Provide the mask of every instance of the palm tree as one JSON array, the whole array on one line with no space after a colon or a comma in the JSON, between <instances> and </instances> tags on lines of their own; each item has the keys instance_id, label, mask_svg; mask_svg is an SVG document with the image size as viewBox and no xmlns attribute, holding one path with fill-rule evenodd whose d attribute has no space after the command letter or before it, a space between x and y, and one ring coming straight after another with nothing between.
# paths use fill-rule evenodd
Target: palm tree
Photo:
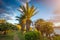
<instances>
[{"instance_id":1,"label":"palm tree","mask_svg":"<svg viewBox=\"0 0 60 40\"><path fill-rule=\"evenodd\" d=\"M27 2L25 7L24 5L19 7L21 8L20 9L22 10L19 10L21 13L25 15L26 19L26 31L29 31L31 23L32 23L31 18L33 16L36 14L37 14L36 8L33 6L30 7Z\"/></svg>"},{"instance_id":2,"label":"palm tree","mask_svg":"<svg viewBox=\"0 0 60 40\"><path fill-rule=\"evenodd\" d=\"M25 15L20 14L22 15L20 17L16 16L17 19L15 20L18 20L20 25L21 25L21 32L23 32L25 27L26 21L25 17L26 19Z\"/></svg>"}]
</instances>

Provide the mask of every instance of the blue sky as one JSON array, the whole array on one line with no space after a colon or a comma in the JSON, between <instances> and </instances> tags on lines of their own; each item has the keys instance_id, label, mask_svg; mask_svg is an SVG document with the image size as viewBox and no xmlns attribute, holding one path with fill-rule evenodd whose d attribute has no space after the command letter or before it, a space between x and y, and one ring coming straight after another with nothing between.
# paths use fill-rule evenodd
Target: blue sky
<instances>
[{"instance_id":1,"label":"blue sky","mask_svg":"<svg viewBox=\"0 0 60 40\"><path fill-rule=\"evenodd\" d=\"M26 1L29 2L30 6L33 5L40 11L36 15L31 18L32 21L36 21L37 19L40 19L40 18L45 20L52 21L52 22L60 22L59 20L60 20L60 18L59 18L60 16L58 16L58 14L60 15L58 12L59 12L59 7L58 6L60 5L60 1L59 0L0 0L0 18L3 18L9 21L8 22L10 22L10 23L18 23L18 21L15 20L16 19L16 16L20 16L20 12L17 9L19 9L19 7L20 5L26 5L24 4ZM57 13L54 13L56 11ZM56 19L58 19L56 20ZM59 2L59 3L58 2ZM58 4L58 5L57 5Z\"/></svg>"}]
</instances>

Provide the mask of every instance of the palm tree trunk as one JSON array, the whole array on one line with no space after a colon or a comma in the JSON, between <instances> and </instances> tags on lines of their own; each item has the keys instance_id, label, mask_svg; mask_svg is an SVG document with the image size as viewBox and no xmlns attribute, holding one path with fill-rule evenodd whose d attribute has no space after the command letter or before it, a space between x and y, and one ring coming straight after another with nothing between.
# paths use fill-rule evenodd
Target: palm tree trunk
<instances>
[{"instance_id":1,"label":"palm tree trunk","mask_svg":"<svg viewBox=\"0 0 60 40\"><path fill-rule=\"evenodd\" d=\"M28 32L30 28L30 23L26 22L26 32Z\"/></svg>"},{"instance_id":2,"label":"palm tree trunk","mask_svg":"<svg viewBox=\"0 0 60 40\"><path fill-rule=\"evenodd\" d=\"M26 32L28 32L30 28L30 24L26 24Z\"/></svg>"},{"instance_id":3,"label":"palm tree trunk","mask_svg":"<svg viewBox=\"0 0 60 40\"><path fill-rule=\"evenodd\" d=\"M28 32L30 28L31 22L31 20L26 20L26 32Z\"/></svg>"},{"instance_id":4,"label":"palm tree trunk","mask_svg":"<svg viewBox=\"0 0 60 40\"><path fill-rule=\"evenodd\" d=\"M49 35L49 39L52 40L50 34Z\"/></svg>"},{"instance_id":5,"label":"palm tree trunk","mask_svg":"<svg viewBox=\"0 0 60 40\"><path fill-rule=\"evenodd\" d=\"M21 27L21 32L23 33L24 32L25 24L22 24Z\"/></svg>"}]
</instances>

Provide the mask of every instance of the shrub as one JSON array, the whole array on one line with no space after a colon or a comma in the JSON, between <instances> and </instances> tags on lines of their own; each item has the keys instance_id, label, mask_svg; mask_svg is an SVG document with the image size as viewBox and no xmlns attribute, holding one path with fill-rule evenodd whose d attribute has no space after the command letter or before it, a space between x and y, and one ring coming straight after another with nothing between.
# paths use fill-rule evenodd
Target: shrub
<instances>
[{"instance_id":1,"label":"shrub","mask_svg":"<svg viewBox=\"0 0 60 40\"><path fill-rule=\"evenodd\" d=\"M34 31L29 31L31 32L27 32L25 35L25 40L40 40L41 36L42 35L38 32Z\"/></svg>"},{"instance_id":2,"label":"shrub","mask_svg":"<svg viewBox=\"0 0 60 40\"><path fill-rule=\"evenodd\" d=\"M53 40L60 40L60 36L54 36Z\"/></svg>"}]
</instances>

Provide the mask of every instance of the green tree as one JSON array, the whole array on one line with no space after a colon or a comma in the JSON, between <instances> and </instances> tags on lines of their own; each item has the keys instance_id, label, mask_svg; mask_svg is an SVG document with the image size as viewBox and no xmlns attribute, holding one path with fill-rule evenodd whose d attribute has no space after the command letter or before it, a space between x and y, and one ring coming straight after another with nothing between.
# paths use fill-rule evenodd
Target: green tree
<instances>
[{"instance_id":1,"label":"green tree","mask_svg":"<svg viewBox=\"0 0 60 40\"><path fill-rule=\"evenodd\" d=\"M5 32L2 34L6 34L6 30L8 30L8 28L6 24L7 23L1 23L0 26L0 31Z\"/></svg>"},{"instance_id":2,"label":"green tree","mask_svg":"<svg viewBox=\"0 0 60 40\"><path fill-rule=\"evenodd\" d=\"M15 29L16 31L17 27L16 26L10 23L6 22L7 23L0 23L0 31L2 31L4 35L5 33L6 35L6 31L9 30L14 30Z\"/></svg>"},{"instance_id":3,"label":"green tree","mask_svg":"<svg viewBox=\"0 0 60 40\"><path fill-rule=\"evenodd\" d=\"M43 27L45 23L45 20L41 19L38 19L35 23L35 28L42 33L43 36L44 31Z\"/></svg>"},{"instance_id":4,"label":"green tree","mask_svg":"<svg viewBox=\"0 0 60 40\"><path fill-rule=\"evenodd\" d=\"M51 22L46 22L44 26L44 30L46 34L46 37L50 37L48 38L51 40L51 36L50 36L54 31L53 27L53 23Z\"/></svg>"},{"instance_id":5,"label":"green tree","mask_svg":"<svg viewBox=\"0 0 60 40\"><path fill-rule=\"evenodd\" d=\"M13 24L6 22L6 27L7 25L8 30L18 30L17 26Z\"/></svg>"},{"instance_id":6,"label":"green tree","mask_svg":"<svg viewBox=\"0 0 60 40\"><path fill-rule=\"evenodd\" d=\"M54 31L53 27L53 23L51 22L46 22L46 21L42 19L38 19L35 23L35 27L37 30L41 32L41 33L43 37L45 33L46 37L49 37L50 39L50 33L51 35Z\"/></svg>"}]
</instances>

